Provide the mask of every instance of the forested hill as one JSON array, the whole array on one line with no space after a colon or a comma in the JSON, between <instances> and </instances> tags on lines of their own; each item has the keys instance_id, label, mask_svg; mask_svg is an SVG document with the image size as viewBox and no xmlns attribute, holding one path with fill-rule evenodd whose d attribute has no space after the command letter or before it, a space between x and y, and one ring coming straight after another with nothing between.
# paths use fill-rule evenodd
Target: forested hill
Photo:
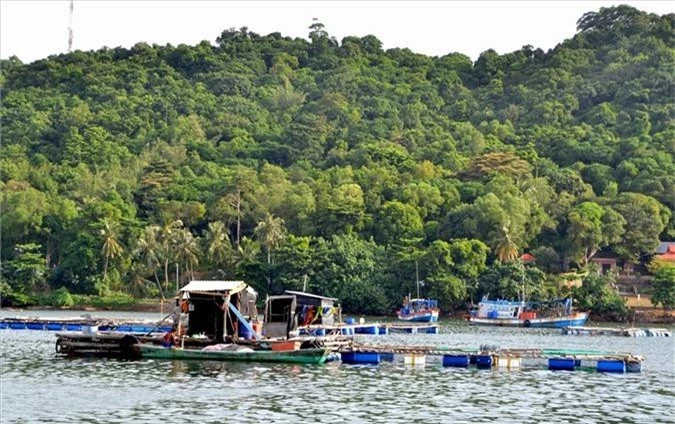
<instances>
[{"instance_id":1,"label":"forested hill","mask_svg":"<svg viewBox=\"0 0 675 424\"><path fill-rule=\"evenodd\" d=\"M675 196L673 93L675 58L673 14L658 17L623 5L585 14L578 22L578 33L548 52L528 46L503 56L489 49L474 62L459 52L433 58L400 48L385 50L376 36L333 38L319 22L310 27L309 40L274 33L263 37L244 28L225 30L213 44L161 46L139 43L130 49L120 48L65 54L23 65L17 58L2 61L2 294L17 303L64 286L71 293L128 293L138 296L172 296L177 276L244 280L264 293L293 288L341 298L346 310L376 313L390 311L415 287L416 263L424 294L438 297L444 306L459 306L483 294L517 297L523 280L520 266L511 264L526 251L538 259L526 272L528 297L555 296L554 273L584 266L598 250L607 249L634 263L675 235L672 213Z\"/></svg>"}]
</instances>

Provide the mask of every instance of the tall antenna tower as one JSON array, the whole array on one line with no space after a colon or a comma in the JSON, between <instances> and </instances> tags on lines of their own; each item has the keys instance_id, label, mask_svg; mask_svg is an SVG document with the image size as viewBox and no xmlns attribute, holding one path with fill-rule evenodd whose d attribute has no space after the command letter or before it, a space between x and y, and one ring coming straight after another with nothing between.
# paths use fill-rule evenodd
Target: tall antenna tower
<instances>
[{"instance_id":1,"label":"tall antenna tower","mask_svg":"<svg viewBox=\"0 0 675 424\"><path fill-rule=\"evenodd\" d=\"M72 25L73 21L74 1L75 0L70 0L69 13L69 17L68 38L68 52L72 51L73 38L74 38Z\"/></svg>"}]
</instances>

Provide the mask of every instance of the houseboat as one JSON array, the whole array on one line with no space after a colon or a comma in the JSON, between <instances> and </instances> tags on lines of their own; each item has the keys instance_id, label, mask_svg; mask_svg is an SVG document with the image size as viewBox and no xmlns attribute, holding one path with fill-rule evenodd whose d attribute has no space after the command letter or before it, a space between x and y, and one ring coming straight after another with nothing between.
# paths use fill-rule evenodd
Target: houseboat
<instances>
[{"instance_id":1,"label":"houseboat","mask_svg":"<svg viewBox=\"0 0 675 424\"><path fill-rule=\"evenodd\" d=\"M334 349L316 337L296 337L289 340L262 336L262 323L257 322L258 314L255 304L257 296L256 291L242 281L192 281L179 290L174 311L165 318L173 317L173 324L170 330L164 334L133 335L116 332L102 332L96 331L72 333L57 333L56 353L69 356L101 356L156 359L197 359L227 361L306 363L322 363L336 358L331 354Z\"/></svg>"},{"instance_id":2,"label":"houseboat","mask_svg":"<svg viewBox=\"0 0 675 424\"><path fill-rule=\"evenodd\" d=\"M340 308L335 306L337 299L298 291L286 290L282 295L267 296L265 307L263 332L266 337L289 338L301 334L307 334L312 326L341 326Z\"/></svg>"},{"instance_id":3,"label":"houseboat","mask_svg":"<svg viewBox=\"0 0 675 424\"><path fill-rule=\"evenodd\" d=\"M573 311L571 298L540 302L535 302L500 300L489 300L485 297L478 303L478 308L471 311L465 318L472 324L520 327L542 327L559 328L571 326L584 326L589 313Z\"/></svg>"}]
</instances>

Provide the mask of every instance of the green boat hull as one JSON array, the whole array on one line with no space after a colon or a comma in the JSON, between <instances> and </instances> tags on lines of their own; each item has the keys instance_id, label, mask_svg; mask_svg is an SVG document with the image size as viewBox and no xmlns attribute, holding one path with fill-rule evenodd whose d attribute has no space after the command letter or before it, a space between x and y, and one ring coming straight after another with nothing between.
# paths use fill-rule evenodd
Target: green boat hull
<instances>
[{"instance_id":1,"label":"green boat hull","mask_svg":"<svg viewBox=\"0 0 675 424\"><path fill-rule=\"evenodd\" d=\"M226 351L206 351L195 349L168 348L152 345L140 345L140 353L142 358L153 359L178 360L203 360L226 361L255 362L291 363L298 364L321 364L325 363L330 353L328 349L305 349L290 351L273 351L269 350L248 352Z\"/></svg>"}]
</instances>

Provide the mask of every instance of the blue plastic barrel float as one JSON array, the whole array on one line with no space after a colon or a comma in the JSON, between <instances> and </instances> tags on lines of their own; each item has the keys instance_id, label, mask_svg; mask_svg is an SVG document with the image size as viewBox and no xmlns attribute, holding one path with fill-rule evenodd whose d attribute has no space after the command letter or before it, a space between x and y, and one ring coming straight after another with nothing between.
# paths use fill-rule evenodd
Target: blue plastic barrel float
<instances>
[{"instance_id":1,"label":"blue plastic barrel float","mask_svg":"<svg viewBox=\"0 0 675 424\"><path fill-rule=\"evenodd\" d=\"M470 359L468 355L444 355L442 363L444 367L461 367L465 368L469 366Z\"/></svg>"},{"instance_id":2,"label":"blue plastic barrel float","mask_svg":"<svg viewBox=\"0 0 675 424\"><path fill-rule=\"evenodd\" d=\"M626 373L626 366L624 360L607 359L609 360L598 360L597 363L597 368L596 368L598 372L615 373Z\"/></svg>"},{"instance_id":3,"label":"blue plastic barrel float","mask_svg":"<svg viewBox=\"0 0 675 424\"><path fill-rule=\"evenodd\" d=\"M626 372L633 373L637 373L641 372L642 368L642 362L640 361L629 360L627 361L626 362Z\"/></svg>"},{"instance_id":4,"label":"blue plastic barrel float","mask_svg":"<svg viewBox=\"0 0 675 424\"><path fill-rule=\"evenodd\" d=\"M548 370L555 370L574 371L576 363L575 359L571 358L548 358Z\"/></svg>"},{"instance_id":5,"label":"blue plastic barrel float","mask_svg":"<svg viewBox=\"0 0 675 424\"><path fill-rule=\"evenodd\" d=\"M8 328L8 324L5 322L0 322L0 329L6 329Z\"/></svg>"},{"instance_id":6,"label":"blue plastic barrel float","mask_svg":"<svg viewBox=\"0 0 675 424\"><path fill-rule=\"evenodd\" d=\"M26 324L26 328L30 330L44 330L44 323L32 322L30 322Z\"/></svg>"},{"instance_id":7,"label":"blue plastic barrel float","mask_svg":"<svg viewBox=\"0 0 675 424\"><path fill-rule=\"evenodd\" d=\"M476 364L477 368L482 369L488 369L492 367L493 359L492 355L476 355Z\"/></svg>"},{"instance_id":8,"label":"blue plastic barrel float","mask_svg":"<svg viewBox=\"0 0 675 424\"><path fill-rule=\"evenodd\" d=\"M314 330L313 333L316 336L325 336L326 334L326 329L324 328L318 328Z\"/></svg>"},{"instance_id":9,"label":"blue plastic barrel float","mask_svg":"<svg viewBox=\"0 0 675 424\"><path fill-rule=\"evenodd\" d=\"M341 352L341 358L343 363L352 364L379 364L380 360L381 360L379 352Z\"/></svg>"},{"instance_id":10,"label":"blue plastic barrel float","mask_svg":"<svg viewBox=\"0 0 675 424\"><path fill-rule=\"evenodd\" d=\"M352 327L346 327L344 328L343 329L343 334L346 335L355 335L355 329Z\"/></svg>"},{"instance_id":11,"label":"blue plastic barrel float","mask_svg":"<svg viewBox=\"0 0 675 424\"><path fill-rule=\"evenodd\" d=\"M372 324L374 325L371 325L360 327L355 328L355 333L360 334L364 334L377 335L378 333L378 327L376 324Z\"/></svg>"},{"instance_id":12,"label":"blue plastic barrel float","mask_svg":"<svg viewBox=\"0 0 675 424\"><path fill-rule=\"evenodd\" d=\"M389 331L388 332L388 327L384 326L380 326L378 330L378 334L383 335L388 335Z\"/></svg>"},{"instance_id":13,"label":"blue plastic barrel float","mask_svg":"<svg viewBox=\"0 0 675 424\"><path fill-rule=\"evenodd\" d=\"M64 325L59 323L47 323L46 325L46 329L50 331L61 331L64 327Z\"/></svg>"},{"instance_id":14,"label":"blue plastic barrel float","mask_svg":"<svg viewBox=\"0 0 675 424\"><path fill-rule=\"evenodd\" d=\"M21 322L16 322L18 323L11 322L13 323L9 323L9 328L12 329L22 329L20 330L26 329L26 327L25 323Z\"/></svg>"}]
</instances>

